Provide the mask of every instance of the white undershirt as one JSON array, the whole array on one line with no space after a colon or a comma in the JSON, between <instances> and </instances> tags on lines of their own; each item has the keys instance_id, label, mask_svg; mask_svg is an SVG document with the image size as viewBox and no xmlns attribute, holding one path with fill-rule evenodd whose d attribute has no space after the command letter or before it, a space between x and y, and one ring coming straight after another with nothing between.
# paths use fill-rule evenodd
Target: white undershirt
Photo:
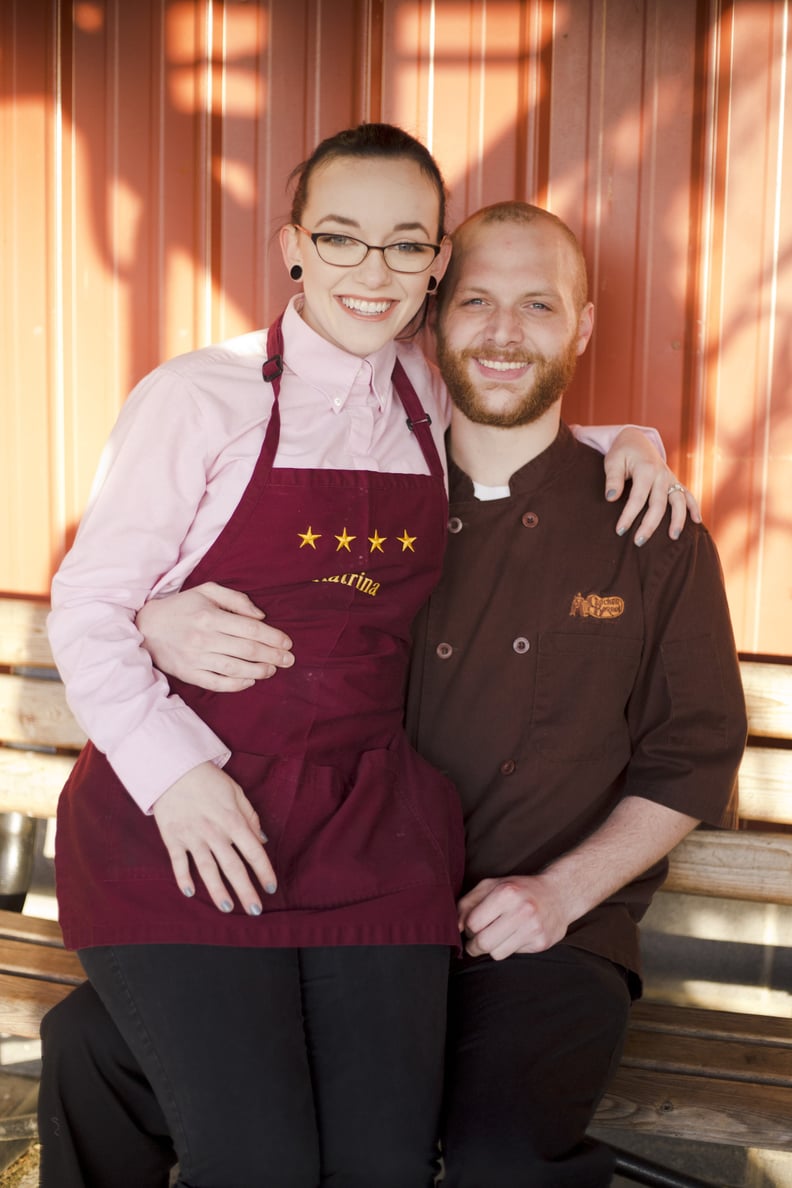
<instances>
[{"instance_id":1,"label":"white undershirt","mask_svg":"<svg viewBox=\"0 0 792 1188\"><path fill-rule=\"evenodd\" d=\"M473 484L475 497L481 501L490 501L509 497L511 492L508 484L500 486L491 486L482 484L474 481Z\"/></svg>"}]
</instances>

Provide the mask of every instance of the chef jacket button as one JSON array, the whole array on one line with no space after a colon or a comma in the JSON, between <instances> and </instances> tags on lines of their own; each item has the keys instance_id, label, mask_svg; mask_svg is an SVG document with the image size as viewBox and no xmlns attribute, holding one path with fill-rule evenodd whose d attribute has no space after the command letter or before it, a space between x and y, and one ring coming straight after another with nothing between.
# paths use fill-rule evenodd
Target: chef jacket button
<instances>
[{"instance_id":1,"label":"chef jacket button","mask_svg":"<svg viewBox=\"0 0 792 1188\"><path fill-rule=\"evenodd\" d=\"M500 773L505 776L511 775L515 772L517 765L515 760L511 759L501 762L500 769Z\"/></svg>"},{"instance_id":2,"label":"chef jacket button","mask_svg":"<svg viewBox=\"0 0 792 1188\"><path fill-rule=\"evenodd\" d=\"M449 659L453 652L452 646L446 642L442 642L436 646L436 653L439 658L444 660Z\"/></svg>"},{"instance_id":3,"label":"chef jacket button","mask_svg":"<svg viewBox=\"0 0 792 1188\"><path fill-rule=\"evenodd\" d=\"M533 528L537 526L539 522L539 516L534 512L526 512L521 516L521 521L524 527Z\"/></svg>"},{"instance_id":4,"label":"chef jacket button","mask_svg":"<svg viewBox=\"0 0 792 1188\"><path fill-rule=\"evenodd\" d=\"M449 519L448 524L448 530L452 533L456 534L462 530L463 524L459 517L454 516Z\"/></svg>"},{"instance_id":5,"label":"chef jacket button","mask_svg":"<svg viewBox=\"0 0 792 1188\"><path fill-rule=\"evenodd\" d=\"M530 642L524 637L518 637L513 640L512 646L515 653L519 654L523 654L529 651L530 647Z\"/></svg>"}]
</instances>

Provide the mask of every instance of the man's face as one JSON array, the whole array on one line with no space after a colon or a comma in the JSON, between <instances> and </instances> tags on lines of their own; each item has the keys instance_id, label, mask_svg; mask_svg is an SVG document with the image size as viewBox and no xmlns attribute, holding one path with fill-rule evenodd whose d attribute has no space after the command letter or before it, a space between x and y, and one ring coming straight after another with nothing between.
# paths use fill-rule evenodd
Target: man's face
<instances>
[{"instance_id":1,"label":"man's face","mask_svg":"<svg viewBox=\"0 0 792 1188\"><path fill-rule=\"evenodd\" d=\"M541 218L529 223L496 223L474 227L465 235L457 261L455 289L447 301L437 331L437 359L455 406L472 422L506 428L535 422L559 400L574 374L577 357L585 348L593 326L593 309L589 303L579 312L575 301L576 261L571 246L555 225Z\"/></svg>"}]
</instances>

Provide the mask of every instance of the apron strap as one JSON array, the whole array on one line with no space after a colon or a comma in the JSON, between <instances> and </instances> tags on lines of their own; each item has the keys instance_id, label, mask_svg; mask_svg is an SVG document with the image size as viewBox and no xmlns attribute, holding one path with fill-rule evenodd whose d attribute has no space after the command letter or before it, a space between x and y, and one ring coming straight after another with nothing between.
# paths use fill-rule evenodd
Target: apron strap
<instances>
[{"instance_id":1,"label":"apron strap","mask_svg":"<svg viewBox=\"0 0 792 1188\"><path fill-rule=\"evenodd\" d=\"M267 351L268 357L262 365L262 375L264 382L272 384L273 396L273 404L262 448L262 462L271 469L276 455L280 434L280 420L279 403L280 379L283 369L283 344L282 325L283 315L282 313L269 328L267 338Z\"/></svg>"},{"instance_id":2,"label":"apron strap","mask_svg":"<svg viewBox=\"0 0 792 1188\"><path fill-rule=\"evenodd\" d=\"M425 411L417 394L398 357L392 375L392 381L407 416L407 425L409 430L414 433L430 471L432 477L444 479L444 470L430 429L431 418Z\"/></svg>"}]
</instances>

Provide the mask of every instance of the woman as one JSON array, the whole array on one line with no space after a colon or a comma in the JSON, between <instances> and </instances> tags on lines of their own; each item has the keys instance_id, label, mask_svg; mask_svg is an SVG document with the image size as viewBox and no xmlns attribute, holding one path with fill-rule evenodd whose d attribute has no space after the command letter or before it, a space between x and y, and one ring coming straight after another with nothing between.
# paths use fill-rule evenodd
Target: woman
<instances>
[{"instance_id":1,"label":"woman","mask_svg":"<svg viewBox=\"0 0 792 1188\"><path fill-rule=\"evenodd\" d=\"M457 944L455 901L462 861L462 833L455 790L409 748L400 725L410 623L440 574L446 512L441 434L446 419L445 394L417 348L396 339L408 332L448 264L444 186L435 162L419 142L388 125L366 125L324 141L299 170L291 221L280 233L284 261L304 293L269 330L193 353L160 367L131 395L111 439L100 485L53 587L52 643L72 707L91 739L61 797L56 866L63 931L155 1092L180 1162L180 1184L228 1188L261 1184L419 1187L433 1183L448 951ZM134 615L150 597L209 581L243 591L299 645L299 663L229 699L159 676L142 646ZM106 1183L87 1134L59 1144L44 1129L42 1184ZM136 1167L129 1184L159 1183Z\"/></svg>"}]
</instances>

